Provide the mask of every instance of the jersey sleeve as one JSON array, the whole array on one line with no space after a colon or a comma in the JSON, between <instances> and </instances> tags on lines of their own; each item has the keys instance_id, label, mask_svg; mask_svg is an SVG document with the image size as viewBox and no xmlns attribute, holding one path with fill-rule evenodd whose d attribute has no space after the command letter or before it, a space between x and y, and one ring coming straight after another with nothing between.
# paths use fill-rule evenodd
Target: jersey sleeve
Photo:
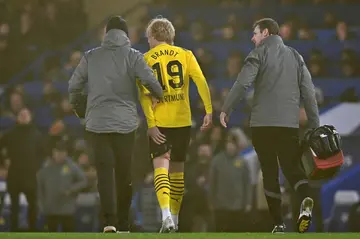
<instances>
[{"instance_id":1,"label":"jersey sleeve","mask_svg":"<svg viewBox=\"0 0 360 239\"><path fill-rule=\"evenodd\" d=\"M147 121L148 128L151 128L156 126L156 124L154 112L152 108L152 100L150 94L149 96L150 93L145 87L140 84L138 84L139 97L140 103L141 105Z\"/></svg>"},{"instance_id":2,"label":"jersey sleeve","mask_svg":"<svg viewBox=\"0 0 360 239\"><path fill-rule=\"evenodd\" d=\"M189 51L188 62L189 66L189 75L196 85L200 96L204 104L206 113L209 114L213 113L212 112L212 107L210 91L205 77L204 76L202 71L195 57L191 51Z\"/></svg>"}]
</instances>

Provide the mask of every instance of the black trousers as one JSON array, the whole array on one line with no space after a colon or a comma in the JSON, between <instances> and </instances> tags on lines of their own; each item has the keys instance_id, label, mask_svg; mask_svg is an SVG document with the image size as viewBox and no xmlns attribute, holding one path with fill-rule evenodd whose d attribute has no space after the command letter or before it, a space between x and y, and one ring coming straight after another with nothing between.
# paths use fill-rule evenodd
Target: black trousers
<instances>
[{"instance_id":1,"label":"black trousers","mask_svg":"<svg viewBox=\"0 0 360 239\"><path fill-rule=\"evenodd\" d=\"M98 182L98 189L100 197L101 209L103 217L103 222L104 226L114 226L121 231L129 231L129 210L131 203L132 196L131 173L131 165L133 150L135 139L135 131L128 134L112 133L97 133L87 132L87 140L92 151L97 172Z\"/></svg>"},{"instance_id":2,"label":"black trousers","mask_svg":"<svg viewBox=\"0 0 360 239\"><path fill-rule=\"evenodd\" d=\"M57 232L58 230L58 226L61 226L62 230L62 232L74 232L75 230L75 224L73 215L47 215L46 218L48 229L49 232Z\"/></svg>"},{"instance_id":3,"label":"black trousers","mask_svg":"<svg viewBox=\"0 0 360 239\"><path fill-rule=\"evenodd\" d=\"M276 225L283 224L281 208L281 197L279 181L279 165L281 168L283 173L290 185L297 193L300 197L300 200L310 195L308 182L304 173L300 167L301 149L299 141L299 130L296 128L274 127L252 127L252 139L254 147L259 159L263 175L263 181L265 194L269 208L270 213Z\"/></svg>"},{"instance_id":4,"label":"black trousers","mask_svg":"<svg viewBox=\"0 0 360 239\"><path fill-rule=\"evenodd\" d=\"M19 230L18 225L20 207L19 205L20 193L24 193L25 196L28 203L28 206L27 219L29 227L29 231L32 232L36 231L37 215L37 192L35 187L33 188L26 189L20 188L9 187L8 192L10 197L11 203L11 214L10 218L11 224L11 232L15 232Z\"/></svg>"},{"instance_id":5,"label":"black trousers","mask_svg":"<svg viewBox=\"0 0 360 239\"><path fill-rule=\"evenodd\" d=\"M214 213L215 224L216 232L244 232L247 230L245 225L244 224L246 219L244 218L245 216L244 212L241 210L215 210Z\"/></svg>"}]
</instances>

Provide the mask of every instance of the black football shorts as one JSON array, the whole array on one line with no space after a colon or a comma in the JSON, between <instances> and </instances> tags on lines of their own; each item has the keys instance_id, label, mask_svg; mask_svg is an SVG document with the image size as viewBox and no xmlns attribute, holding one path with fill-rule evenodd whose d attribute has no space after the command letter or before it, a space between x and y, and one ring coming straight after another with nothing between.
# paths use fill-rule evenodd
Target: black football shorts
<instances>
[{"instance_id":1,"label":"black football shorts","mask_svg":"<svg viewBox=\"0 0 360 239\"><path fill-rule=\"evenodd\" d=\"M158 127L159 131L166 136L166 142L160 145L156 144L150 137L149 139L150 143L149 144L151 160L162 155L171 150L171 156L170 160L177 162L183 162L186 160L186 156L190 141L191 135L191 126L186 127L174 128L166 128Z\"/></svg>"}]
</instances>

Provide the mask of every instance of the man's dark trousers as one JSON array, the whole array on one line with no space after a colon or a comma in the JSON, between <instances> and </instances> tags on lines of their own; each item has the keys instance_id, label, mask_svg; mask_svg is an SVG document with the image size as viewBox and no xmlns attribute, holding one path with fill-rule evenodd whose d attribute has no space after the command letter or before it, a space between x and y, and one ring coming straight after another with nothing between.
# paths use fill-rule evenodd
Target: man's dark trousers
<instances>
[{"instance_id":1,"label":"man's dark trousers","mask_svg":"<svg viewBox=\"0 0 360 239\"><path fill-rule=\"evenodd\" d=\"M98 179L98 190L100 195L101 207L102 213L104 217L104 226L115 226L118 231L129 231L129 210L131 203L132 196L131 175L131 165L135 136L135 131L127 134L113 133L95 133L87 131L87 139L93 155Z\"/></svg>"},{"instance_id":2,"label":"man's dark trousers","mask_svg":"<svg viewBox=\"0 0 360 239\"><path fill-rule=\"evenodd\" d=\"M275 224L278 225L283 223L281 209L281 196L279 180L279 164L284 175L289 182L291 187L299 194L301 200L308 196L310 192L307 179L300 167L301 149L299 141L299 128L275 127L252 127L252 141L260 162L263 175L263 181L265 194L269 208L270 213L272 216Z\"/></svg>"}]
</instances>

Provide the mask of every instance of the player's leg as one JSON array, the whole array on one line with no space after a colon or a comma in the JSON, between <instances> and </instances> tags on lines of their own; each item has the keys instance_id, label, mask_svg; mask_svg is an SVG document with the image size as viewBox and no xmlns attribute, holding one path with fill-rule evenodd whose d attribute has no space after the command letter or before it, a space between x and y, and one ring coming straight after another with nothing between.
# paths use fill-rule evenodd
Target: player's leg
<instances>
[{"instance_id":1,"label":"player's leg","mask_svg":"<svg viewBox=\"0 0 360 239\"><path fill-rule=\"evenodd\" d=\"M164 144L160 145L156 144L151 138L150 140L150 151L154 169L154 186L156 194L162 213L162 227L160 232L170 232L175 230L175 226L171 217L170 206L170 192L169 169L170 151L170 147L168 141ZM159 128L159 129L167 138L167 129Z\"/></svg>"},{"instance_id":2,"label":"player's leg","mask_svg":"<svg viewBox=\"0 0 360 239\"><path fill-rule=\"evenodd\" d=\"M282 128L278 130L277 139L278 146L277 147L279 162L282 169L284 175L289 182L291 186L297 193L302 203L301 204L300 213L298 221L298 232L305 232L309 229L311 221L313 205L314 203L311 197L311 191L306 177L300 167L301 148L300 147L298 133L298 129L292 128Z\"/></svg>"},{"instance_id":3,"label":"player's leg","mask_svg":"<svg viewBox=\"0 0 360 239\"><path fill-rule=\"evenodd\" d=\"M264 190L270 213L273 219L275 225L273 233L277 233L284 232L284 226L282 217L281 202L281 196L279 180L279 171L276 151L274 143L273 144L275 135L272 134L272 127L252 127L252 134L253 144L259 160L261 167L263 179Z\"/></svg>"},{"instance_id":4,"label":"player's leg","mask_svg":"<svg viewBox=\"0 0 360 239\"><path fill-rule=\"evenodd\" d=\"M127 134L112 134L112 147L115 154L115 174L117 197L117 213L118 221L117 230L120 232L128 232L130 228L129 218L129 214L132 197L131 166L133 152L133 148L135 144L135 131Z\"/></svg>"},{"instance_id":5,"label":"player's leg","mask_svg":"<svg viewBox=\"0 0 360 239\"><path fill-rule=\"evenodd\" d=\"M172 162L172 159L170 162L169 178L170 180L170 203L171 215L173 220L176 227L177 228L178 227L179 219L179 215L181 207L183 197L184 193L184 162Z\"/></svg>"},{"instance_id":6,"label":"player's leg","mask_svg":"<svg viewBox=\"0 0 360 239\"><path fill-rule=\"evenodd\" d=\"M109 232L116 233L116 228L117 222L115 193L114 166L114 154L112 150L111 143L109 139L109 134L102 134L87 132L88 136L88 142L93 154L98 180L97 184L100 198L101 209L104 221L104 232L109 233Z\"/></svg>"},{"instance_id":7,"label":"player's leg","mask_svg":"<svg viewBox=\"0 0 360 239\"><path fill-rule=\"evenodd\" d=\"M171 129L171 133L169 133L172 145L170 165L169 175L170 181L170 205L172 217L177 229L179 220L179 215L184 194L184 170L186 157L190 141L191 133L191 127L184 127L182 128Z\"/></svg>"}]
</instances>

